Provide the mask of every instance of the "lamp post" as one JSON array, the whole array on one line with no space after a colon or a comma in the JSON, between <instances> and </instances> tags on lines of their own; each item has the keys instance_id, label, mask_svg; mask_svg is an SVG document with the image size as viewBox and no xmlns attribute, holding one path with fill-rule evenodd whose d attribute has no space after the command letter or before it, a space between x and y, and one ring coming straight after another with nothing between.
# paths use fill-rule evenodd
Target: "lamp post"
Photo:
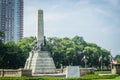
<instances>
[{"instance_id":1,"label":"lamp post","mask_svg":"<svg viewBox=\"0 0 120 80\"><path fill-rule=\"evenodd\" d=\"M102 70L102 62L103 62L101 58L101 72Z\"/></svg>"},{"instance_id":2,"label":"lamp post","mask_svg":"<svg viewBox=\"0 0 120 80\"><path fill-rule=\"evenodd\" d=\"M110 68L112 71L112 57L113 56L109 55L110 63Z\"/></svg>"},{"instance_id":3,"label":"lamp post","mask_svg":"<svg viewBox=\"0 0 120 80\"><path fill-rule=\"evenodd\" d=\"M109 57L110 61L110 67L112 71L112 59L111 50L110 48L110 53Z\"/></svg>"}]
</instances>

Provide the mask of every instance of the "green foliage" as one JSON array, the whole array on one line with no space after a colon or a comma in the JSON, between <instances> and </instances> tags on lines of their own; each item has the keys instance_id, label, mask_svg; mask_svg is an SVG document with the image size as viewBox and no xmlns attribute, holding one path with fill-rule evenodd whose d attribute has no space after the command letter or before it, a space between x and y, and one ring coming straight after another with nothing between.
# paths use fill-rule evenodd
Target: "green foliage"
<instances>
[{"instance_id":1,"label":"green foliage","mask_svg":"<svg viewBox=\"0 0 120 80\"><path fill-rule=\"evenodd\" d=\"M12 69L23 68L27 57L28 57L28 53L30 52L32 47L33 47L34 43L34 38L32 37L27 37L29 38L24 38L17 43L16 43L12 41L6 43L2 43L2 41L0 41L0 68Z\"/></svg>"},{"instance_id":2,"label":"green foliage","mask_svg":"<svg viewBox=\"0 0 120 80\"><path fill-rule=\"evenodd\" d=\"M0 80L89 80L91 79L87 79L75 78L63 78L51 77L0 77Z\"/></svg>"},{"instance_id":3,"label":"green foliage","mask_svg":"<svg viewBox=\"0 0 120 80\"><path fill-rule=\"evenodd\" d=\"M84 76L81 78L86 79L113 79L119 76L120 75L114 74L116 75L104 75L100 76L95 74L88 74Z\"/></svg>"},{"instance_id":4,"label":"green foliage","mask_svg":"<svg viewBox=\"0 0 120 80\"><path fill-rule=\"evenodd\" d=\"M96 44L94 43L89 43L84 40L83 37L79 36L76 36L71 39L66 37L65 38L61 38L53 37L47 39L47 48L54 60L56 67L59 68L61 64L64 66L72 65L76 65L84 67L84 65L85 65L83 61L81 62L82 57L85 55L87 60L87 66L90 67L100 67L100 62L99 64L98 59L102 54L103 58L103 62L105 66L108 66L110 62L109 63L109 59L108 55L111 54L107 50L102 48ZM34 45L34 37L27 37L22 39L17 43L12 42L8 42L4 44L0 41L0 68L4 68L2 67L9 68L16 68L23 67L27 58L29 53L33 47Z\"/></svg>"},{"instance_id":5,"label":"green foliage","mask_svg":"<svg viewBox=\"0 0 120 80\"><path fill-rule=\"evenodd\" d=\"M17 44L21 49L23 54L25 58L27 58L29 53L34 45L34 37L28 37L21 39Z\"/></svg>"},{"instance_id":6,"label":"green foliage","mask_svg":"<svg viewBox=\"0 0 120 80\"><path fill-rule=\"evenodd\" d=\"M0 80L44 80L44 79L36 77L0 77Z\"/></svg>"},{"instance_id":7,"label":"green foliage","mask_svg":"<svg viewBox=\"0 0 120 80\"><path fill-rule=\"evenodd\" d=\"M23 67L23 62L21 62L25 59L22 55L22 52L20 48L19 48L15 42L9 41L11 42L7 42L5 45L4 49L5 49L4 53L2 52L1 56L2 58L0 64L0 68L13 69L21 67Z\"/></svg>"},{"instance_id":8,"label":"green foliage","mask_svg":"<svg viewBox=\"0 0 120 80\"><path fill-rule=\"evenodd\" d=\"M5 36L4 32L0 31L0 37L5 37Z\"/></svg>"},{"instance_id":9,"label":"green foliage","mask_svg":"<svg viewBox=\"0 0 120 80\"><path fill-rule=\"evenodd\" d=\"M5 36L4 32L0 31L0 42L1 44L2 40Z\"/></svg>"},{"instance_id":10,"label":"green foliage","mask_svg":"<svg viewBox=\"0 0 120 80\"><path fill-rule=\"evenodd\" d=\"M3 65L3 59L5 55L6 49L5 45L1 42L3 41L0 41L0 69Z\"/></svg>"},{"instance_id":11,"label":"green foliage","mask_svg":"<svg viewBox=\"0 0 120 80\"><path fill-rule=\"evenodd\" d=\"M120 63L120 55L116 55L117 59L117 62Z\"/></svg>"},{"instance_id":12,"label":"green foliage","mask_svg":"<svg viewBox=\"0 0 120 80\"><path fill-rule=\"evenodd\" d=\"M110 71L97 71L93 74L99 75L97 74L110 74L112 72Z\"/></svg>"},{"instance_id":13,"label":"green foliage","mask_svg":"<svg viewBox=\"0 0 120 80\"><path fill-rule=\"evenodd\" d=\"M87 61L88 67L96 67L100 66L100 62L99 64L98 59L102 54L103 58L103 61L106 67L107 66L109 65L109 59L108 55L110 54L108 50L107 52L107 50L102 48L94 43L89 43L85 41L84 41L83 37L77 36L76 36L71 39L66 37L64 38L56 38L58 37L48 38L47 44L49 52L50 51L53 58L57 67L60 67L60 64L63 64L63 66L70 65L80 65L84 67L84 62L81 62L82 57L85 55L88 62Z\"/></svg>"},{"instance_id":14,"label":"green foliage","mask_svg":"<svg viewBox=\"0 0 120 80\"><path fill-rule=\"evenodd\" d=\"M77 45L86 45L87 44L86 41L84 41L83 37L77 36L76 36L72 38L72 41Z\"/></svg>"},{"instance_id":15,"label":"green foliage","mask_svg":"<svg viewBox=\"0 0 120 80\"><path fill-rule=\"evenodd\" d=\"M114 80L115 78L118 80L119 80L119 79L118 75L108 75L100 76L93 74L88 74L90 75L86 75L80 78L65 78L51 77L0 77L0 80L91 80L102 79L102 80L106 79L104 80L109 79L109 80L112 79ZM118 78L116 78L116 77L117 77Z\"/></svg>"}]
</instances>

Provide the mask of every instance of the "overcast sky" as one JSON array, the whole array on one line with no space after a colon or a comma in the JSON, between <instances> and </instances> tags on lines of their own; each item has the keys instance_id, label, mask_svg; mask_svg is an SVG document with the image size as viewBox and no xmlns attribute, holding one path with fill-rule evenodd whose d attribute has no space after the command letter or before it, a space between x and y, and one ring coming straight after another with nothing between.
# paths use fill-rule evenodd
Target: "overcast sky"
<instances>
[{"instance_id":1,"label":"overcast sky","mask_svg":"<svg viewBox=\"0 0 120 80\"><path fill-rule=\"evenodd\" d=\"M36 34L36 26L37 10L39 9L43 9L44 11L44 22L45 36L50 37L73 37L76 35L82 36L85 40L85 41L95 43L100 46L108 50L112 49L111 50L112 55L120 54L120 12L120 0L24 0L24 37L33 36L37 35Z\"/></svg>"}]
</instances>

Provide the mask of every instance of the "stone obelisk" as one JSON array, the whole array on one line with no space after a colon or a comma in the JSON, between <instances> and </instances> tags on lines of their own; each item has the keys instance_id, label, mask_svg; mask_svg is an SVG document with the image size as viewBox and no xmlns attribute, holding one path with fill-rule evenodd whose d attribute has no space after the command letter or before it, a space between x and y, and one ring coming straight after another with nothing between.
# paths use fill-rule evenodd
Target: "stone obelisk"
<instances>
[{"instance_id":1,"label":"stone obelisk","mask_svg":"<svg viewBox=\"0 0 120 80\"><path fill-rule=\"evenodd\" d=\"M39 46L44 43L44 22L43 18L44 20L43 15L43 10L39 9L41 10L38 10L38 17L37 26L38 26L36 30L37 32L37 36L36 34L37 38L38 46Z\"/></svg>"},{"instance_id":2,"label":"stone obelisk","mask_svg":"<svg viewBox=\"0 0 120 80\"><path fill-rule=\"evenodd\" d=\"M27 69L32 69L32 73L33 75L36 74L45 74L52 73L56 73L56 69L53 59L50 55L50 53L46 50L46 46L45 42L46 44L45 40L46 41L44 37L44 25L43 14L43 10L39 9L41 10L38 10L38 20L37 25L38 23L37 28L37 33L35 41L35 44L33 48L29 54L29 56L26 61L25 66L24 68Z\"/></svg>"}]
</instances>

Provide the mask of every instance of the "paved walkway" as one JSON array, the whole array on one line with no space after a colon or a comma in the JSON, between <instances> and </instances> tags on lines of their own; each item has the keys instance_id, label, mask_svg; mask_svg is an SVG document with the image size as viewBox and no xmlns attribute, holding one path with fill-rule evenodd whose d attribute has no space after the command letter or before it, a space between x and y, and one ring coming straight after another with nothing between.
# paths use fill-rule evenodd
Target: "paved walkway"
<instances>
[{"instance_id":1,"label":"paved walkway","mask_svg":"<svg viewBox=\"0 0 120 80\"><path fill-rule=\"evenodd\" d=\"M46 76L59 77L65 77L67 75L64 73L61 73L57 74L32 74L32 76Z\"/></svg>"},{"instance_id":2,"label":"paved walkway","mask_svg":"<svg viewBox=\"0 0 120 80\"><path fill-rule=\"evenodd\" d=\"M111 73L109 74L97 74L100 76L109 75L113 75Z\"/></svg>"}]
</instances>

